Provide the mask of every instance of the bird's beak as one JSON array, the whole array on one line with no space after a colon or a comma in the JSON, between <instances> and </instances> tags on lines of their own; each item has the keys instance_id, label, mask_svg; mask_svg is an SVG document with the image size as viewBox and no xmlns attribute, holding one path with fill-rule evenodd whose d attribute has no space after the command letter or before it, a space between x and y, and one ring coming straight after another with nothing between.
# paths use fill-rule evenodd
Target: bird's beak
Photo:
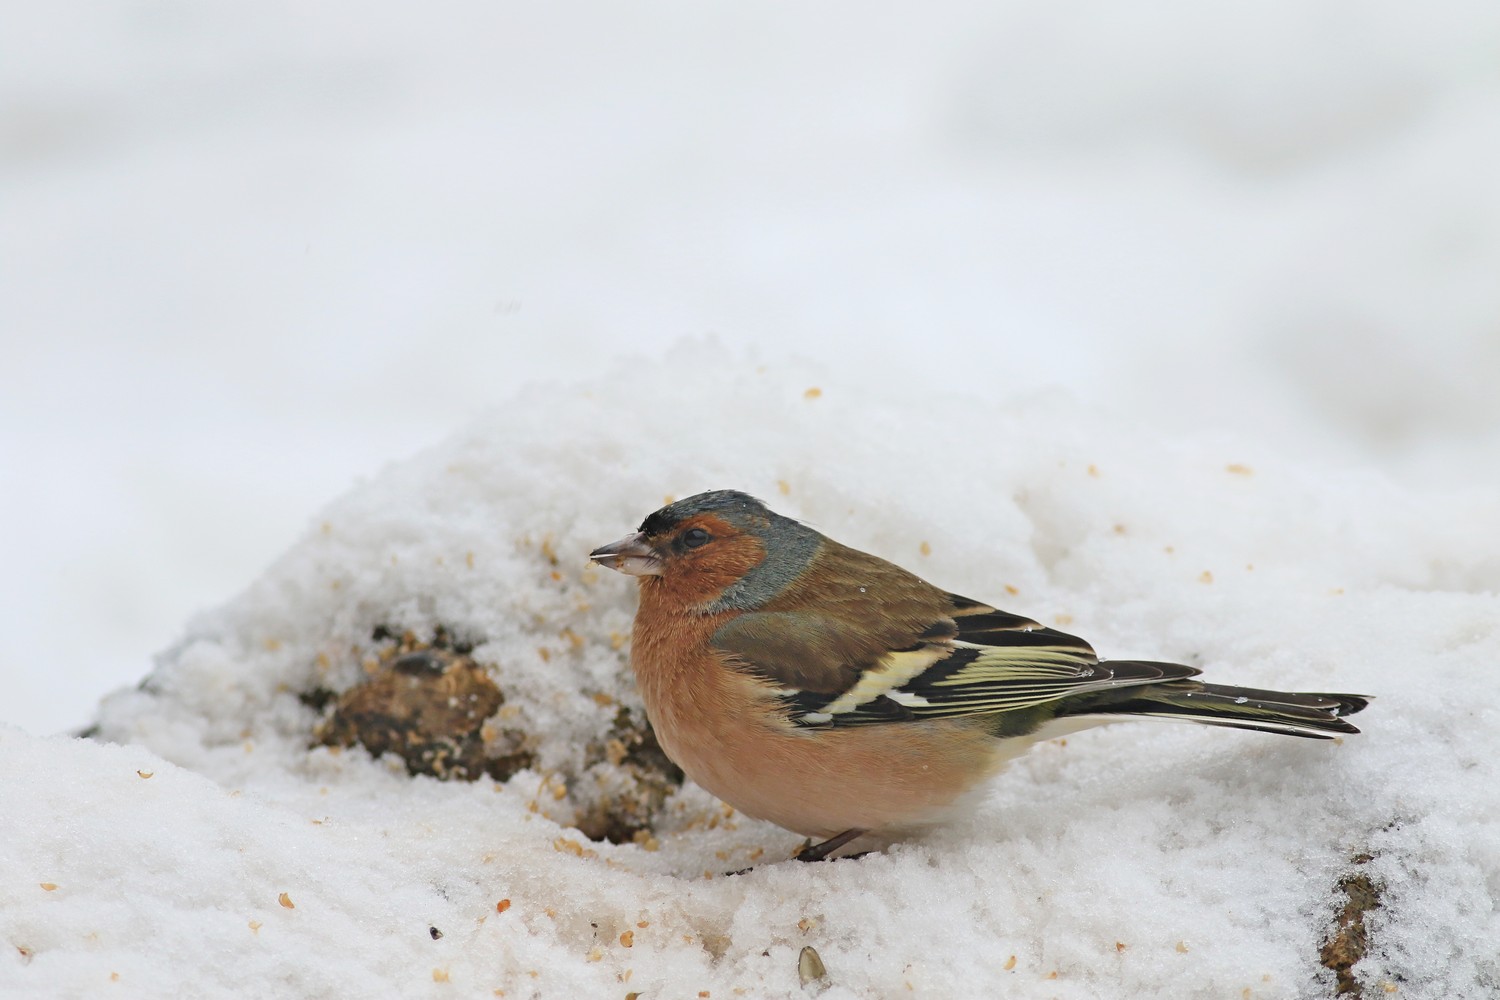
<instances>
[{"instance_id":1,"label":"bird's beak","mask_svg":"<svg viewBox=\"0 0 1500 1000\"><path fill-rule=\"evenodd\" d=\"M637 576L662 575L662 561L653 548L646 543L644 533L634 532L617 541L599 548L590 553L590 559L602 565L629 575Z\"/></svg>"}]
</instances>

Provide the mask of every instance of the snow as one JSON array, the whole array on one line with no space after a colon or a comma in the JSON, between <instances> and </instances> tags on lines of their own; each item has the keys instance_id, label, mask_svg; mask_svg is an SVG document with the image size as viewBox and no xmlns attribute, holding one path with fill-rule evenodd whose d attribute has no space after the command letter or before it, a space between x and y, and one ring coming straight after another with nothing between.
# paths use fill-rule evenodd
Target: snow
<instances>
[{"instance_id":1,"label":"snow","mask_svg":"<svg viewBox=\"0 0 1500 1000\"><path fill-rule=\"evenodd\" d=\"M1355 866L1384 886L1359 976L1375 996L1484 998L1499 989L1500 802L1492 673L1500 648L1500 393L1500 86L1495 8L1463 0L1403 9L1324 0L1224 7L944 3L914 19L884 8L452 4L419 18L389 5L45 4L13 12L0 39L0 471L0 597L8 627L0 658L0 995L580 996L801 996L796 953L811 943L830 970L823 996L1300 997L1332 993L1317 948ZM1106 655L1182 659L1229 683L1373 693L1360 734L1337 745L1141 722L1038 747L997 780L972 817L880 856L816 867L780 863L797 839L684 788L658 829L659 848L587 842L570 826L602 771L585 750L635 698L623 669L632 585L583 561L671 495L732 486L951 588L1084 634ZM429 635L437 624L469 633L539 750L537 764L506 782L440 783L353 750L308 749L316 715L296 694L355 681L377 624ZM99 740L52 736L98 719Z\"/></svg>"},{"instance_id":2,"label":"snow","mask_svg":"<svg viewBox=\"0 0 1500 1000\"><path fill-rule=\"evenodd\" d=\"M136 995L229 994L260 982L286 995L470 995L500 987L508 996L801 995L795 954L811 943L830 970L829 996L964 995L1301 996L1329 990L1316 958L1337 882L1360 853L1390 888L1362 974L1410 996L1481 996L1497 982L1500 790L1494 755L1497 711L1483 693L1500 645L1496 552L1473 545L1493 524L1486 497L1412 492L1371 473L1336 474L1189 432L1168 443L1077 401L992 402L933 396L920 407L815 370L748 362L702 344L651 364L627 361L596 383L528 390L437 446L392 466L325 509L307 534L236 599L193 620L141 689L113 694L100 711L101 744L7 730L0 745L10 809L0 934L32 956L0 965L15 990L90 995L114 974ZM813 867L783 862L798 838L736 815L690 787L670 804L657 847L586 842L569 823L585 745L607 731L614 712L595 696L638 707L614 633L629 631L631 582L588 565L585 552L627 530L665 498L725 484L748 488L836 537L914 566L934 581L1082 631L1107 655L1182 659L1232 683L1375 693L1362 735L1331 744L1151 723L1112 727L1039 748L1000 778L972 817L880 856ZM348 687L378 624L430 636L437 625L479 641L474 657L493 666L517 727L542 735L537 765L503 785L411 779L391 760L308 748L317 714L296 697L315 686ZM961 447L971 460L932 461Z\"/></svg>"}]
</instances>

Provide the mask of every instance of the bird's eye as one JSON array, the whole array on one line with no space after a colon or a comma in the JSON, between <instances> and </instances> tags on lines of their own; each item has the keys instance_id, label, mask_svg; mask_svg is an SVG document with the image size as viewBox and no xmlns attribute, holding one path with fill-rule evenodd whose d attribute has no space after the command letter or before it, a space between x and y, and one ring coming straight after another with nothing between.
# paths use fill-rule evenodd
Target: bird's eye
<instances>
[{"instance_id":1,"label":"bird's eye","mask_svg":"<svg viewBox=\"0 0 1500 1000\"><path fill-rule=\"evenodd\" d=\"M708 532L700 528L691 528L684 533L683 538L684 544L689 548L697 548L707 543L711 537Z\"/></svg>"}]
</instances>

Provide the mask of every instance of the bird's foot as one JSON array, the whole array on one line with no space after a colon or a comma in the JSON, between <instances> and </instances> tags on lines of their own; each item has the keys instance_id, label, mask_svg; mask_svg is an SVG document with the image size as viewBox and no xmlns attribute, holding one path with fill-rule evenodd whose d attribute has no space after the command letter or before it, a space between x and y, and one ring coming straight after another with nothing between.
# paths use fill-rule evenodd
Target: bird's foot
<instances>
[{"instance_id":1,"label":"bird's foot","mask_svg":"<svg viewBox=\"0 0 1500 1000\"><path fill-rule=\"evenodd\" d=\"M809 837L793 857L794 861L813 862L828 860L842 860L862 857L871 852L860 852L833 859L829 856L867 831L852 828L825 841L814 844ZM728 876L736 876L746 874L756 869L750 867L724 873Z\"/></svg>"},{"instance_id":2,"label":"bird's foot","mask_svg":"<svg viewBox=\"0 0 1500 1000\"><path fill-rule=\"evenodd\" d=\"M842 847L865 833L863 829L849 829L821 843L814 844L809 838L794 857L797 861L812 862L827 860L832 854ZM858 858L868 851L858 854L845 856L851 858Z\"/></svg>"}]
</instances>

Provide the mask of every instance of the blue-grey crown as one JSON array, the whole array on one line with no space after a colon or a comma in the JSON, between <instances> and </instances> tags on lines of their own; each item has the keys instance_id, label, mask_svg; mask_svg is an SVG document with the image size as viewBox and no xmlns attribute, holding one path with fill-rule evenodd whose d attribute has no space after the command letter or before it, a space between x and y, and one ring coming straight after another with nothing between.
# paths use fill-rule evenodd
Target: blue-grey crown
<instances>
[{"instance_id":1,"label":"blue-grey crown","mask_svg":"<svg viewBox=\"0 0 1500 1000\"><path fill-rule=\"evenodd\" d=\"M777 516L758 499L738 490L716 490L697 494L674 502L652 513L640 524L640 530L651 537L668 531L683 521L702 513L716 513L743 530L752 530L757 526L763 526Z\"/></svg>"}]
</instances>

